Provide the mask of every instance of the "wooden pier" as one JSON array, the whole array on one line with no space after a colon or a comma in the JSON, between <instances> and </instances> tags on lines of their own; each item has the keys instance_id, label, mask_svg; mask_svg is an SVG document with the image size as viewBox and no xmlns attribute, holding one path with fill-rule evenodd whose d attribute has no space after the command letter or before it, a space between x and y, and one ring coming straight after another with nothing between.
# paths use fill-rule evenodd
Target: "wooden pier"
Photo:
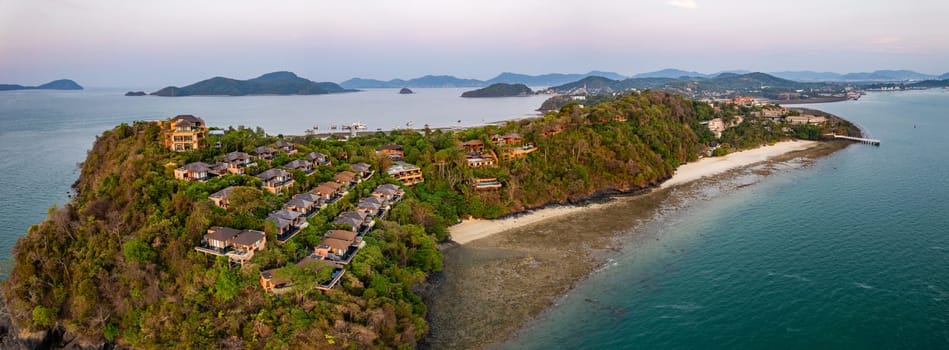
<instances>
[{"instance_id":1,"label":"wooden pier","mask_svg":"<svg viewBox=\"0 0 949 350\"><path fill-rule=\"evenodd\" d=\"M879 139L862 138L832 134L827 135L831 136L837 139L844 139L848 140L876 146L880 146L881 142Z\"/></svg>"}]
</instances>

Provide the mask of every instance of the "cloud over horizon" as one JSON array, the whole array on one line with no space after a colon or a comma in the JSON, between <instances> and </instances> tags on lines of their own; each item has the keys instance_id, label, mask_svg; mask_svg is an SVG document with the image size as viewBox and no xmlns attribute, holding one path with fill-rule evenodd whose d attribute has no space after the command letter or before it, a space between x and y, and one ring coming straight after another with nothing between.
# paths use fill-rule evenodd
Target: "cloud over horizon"
<instances>
[{"instance_id":1,"label":"cloud over horizon","mask_svg":"<svg viewBox=\"0 0 949 350\"><path fill-rule=\"evenodd\" d=\"M40 84L57 78L71 78L85 85L144 89L186 84L213 76L248 78L272 71L289 70L315 80L339 82L356 76L386 80L442 73L485 80L505 71L528 74L571 73L605 70L628 75L671 67L687 70L709 72L738 69L756 71L812 70L849 72L899 68L941 74L949 70L949 42L943 36L949 32L949 0L919 0L912 6L896 6L886 0L797 0L793 2L768 2L757 0L652 0L648 1L604 0L592 4L585 0L566 0L553 3L541 0L483 0L477 3L439 0L414 0L408 3L379 0L348 2L286 0L277 5L246 0L203 2L167 0L161 2L25 0L0 0L0 83Z\"/></svg>"},{"instance_id":2,"label":"cloud over horizon","mask_svg":"<svg viewBox=\"0 0 949 350\"><path fill-rule=\"evenodd\" d=\"M698 8L698 4L693 0L673 0L668 2L668 4L674 7L688 9L694 9Z\"/></svg>"}]
</instances>

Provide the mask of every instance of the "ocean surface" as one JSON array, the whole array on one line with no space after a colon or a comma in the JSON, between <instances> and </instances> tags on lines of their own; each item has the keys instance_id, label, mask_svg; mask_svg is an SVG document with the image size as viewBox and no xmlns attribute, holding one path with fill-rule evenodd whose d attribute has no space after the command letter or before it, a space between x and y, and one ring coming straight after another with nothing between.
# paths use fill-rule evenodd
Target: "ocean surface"
<instances>
[{"instance_id":1,"label":"ocean surface","mask_svg":"<svg viewBox=\"0 0 949 350\"><path fill-rule=\"evenodd\" d=\"M8 258L16 239L26 233L28 227L44 219L49 208L54 205L62 206L68 200L67 193L79 174L77 164L83 161L96 136L120 123L138 120L165 119L181 114L193 114L205 119L210 126L222 127L243 125L263 128L270 134L303 135L305 130L318 126L318 132L329 132L331 126L360 122L367 124L368 130L403 128L410 122L413 128L467 126L532 116L547 96L472 99L459 97L465 89L414 89L415 95L399 95L397 89L371 89L352 93L310 96L184 97L125 97L123 89L89 89L81 91L59 91L45 90L0 92L0 216L0 260Z\"/></svg>"},{"instance_id":2,"label":"ocean surface","mask_svg":"<svg viewBox=\"0 0 949 350\"><path fill-rule=\"evenodd\" d=\"M501 348L519 349L949 349L949 90L936 90L870 94L857 101L804 106L830 112L860 124L873 137L883 140L880 147L855 144L805 166L781 171L754 184L711 196L640 227L650 239L639 239L585 281Z\"/></svg>"}]
</instances>

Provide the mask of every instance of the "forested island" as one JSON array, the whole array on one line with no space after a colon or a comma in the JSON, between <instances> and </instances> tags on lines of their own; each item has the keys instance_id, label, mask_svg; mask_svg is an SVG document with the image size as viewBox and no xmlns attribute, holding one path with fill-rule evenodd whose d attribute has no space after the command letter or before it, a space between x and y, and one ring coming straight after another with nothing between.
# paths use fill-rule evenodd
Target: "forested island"
<instances>
[{"instance_id":1,"label":"forested island","mask_svg":"<svg viewBox=\"0 0 949 350\"><path fill-rule=\"evenodd\" d=\"M473 98L500 97L507 97L528 96L534 93L530 88L523 84L496 83L489 86L479 89L464 92L460 97Z\"/></svg>"},{"instance_id":2,"label":"forested island","mask_svg":"<svg viewBox=\"0 0 949 350\"><path fill-rule=\"evenodd\" d=\"M61 79L37 86L26 86L15 84L0 84L0 91L15 90L81 90L84 88L74 81L67 79Z\"/></svg>"},{"instance_id":3,"label":"forested island","mask_svg":"<svg viewBox=\"0 0 949 350\"><path fill-rule=\"evenodd\" d=\"M239 80L222 77L216 77L198 82L184 87L178 87L170 86L151 93L150 95L171 97L178 96L207 95L235 96L254 95L314 95L357 91L343 88L333 82L315 82L298 76L291 72L273 72L265 74L253 79Z\"/></svg>"},{"instance_id":4,"label":"forested island","mask_svg":"<svg viewBox=\"0 0 949 350\"><path fill-rule=\"evenodd\" d=\"M824 133L852 134L860 132L847 122L836 118L796 124L793 111L764 112L777 107L702 103L660 91L621 95L595 105L568 104L539 118L463 130L395 130L347 140L272 136L260 129L228 128L222 135L208 134L193 151L171 152L163 123L140 122L121 125L100 135L82 165L73 200L61 208L51 207L46 221L31 227L14 248L15 263L2 287L5 311L19 332L10 332L4 344L19 341L8 337L33 333L37 345L52 328L76 338L77 344L94 345L106 343L139 348L310 348L314 347L397 348L415 347L428 330L425 304L414 289L442 267L436 244L449 239L447 227L466 217L495 218L552 204L574 202L606 194L634 191L658 185L680 165L707 155L713 149L740 150L794 137L820 139ZM374 229L363 238L364 243L332 289L314 288L323 275L295 265L323 242L330 231L350 228L333 220L383 184L398 185L405 193L385 215L373 219ZM277 244L280 234L267 215L322 182L341 181L339 174L366 163L370 174L337 200L314 213L294 238ZM221 226L263 232L267 243L248 261L236 264L195 251L210 228ZM241 173L224 173L199 182L178 179L178 172L197 162L213 167L218 162L242 157L255 154ZM294 181L281 192L262 191L261 177L275 169L287 169ZM287 294L273 295L262 288L264 272L276 269L292 282ZM406 182L395 173L416 164L425 182ZM209 196L236 187L226 209L218 206ZM708 125L717 120L725 126L718 138ZM299 165L318 158L321 164L308 172Z\"/></svg>"}]
</instances>

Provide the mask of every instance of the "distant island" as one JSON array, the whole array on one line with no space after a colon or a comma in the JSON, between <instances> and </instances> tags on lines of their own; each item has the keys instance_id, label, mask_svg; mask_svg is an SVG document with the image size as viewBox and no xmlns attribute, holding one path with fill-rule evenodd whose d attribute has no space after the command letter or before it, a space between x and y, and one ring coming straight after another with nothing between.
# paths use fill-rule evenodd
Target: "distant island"
<instances>
[{"instance_id":1,"label":"distant island","mask_svg":"<svg viewBox=\"0 0 949 350\"><path fill-rule=\"evenodd\" d=\"M523 84L518 84L496 83L484 88L464 92L460 97L473 98L496 97L505 97L528 96L535 93L530 88Z\"/></svg>"},{"instance_id":2,"label":"distant island","mask_svg":"<svg viewBox=\"0 0 949 350\"><path fill-rule=\"evenodd\" d=\"M17 90L81 90L84 88L74 81L67 79L61 79L37 86L26 86L15 84L0 84L0 91Z\"/></svg>"},{"instance_id":3,"label":"distant island","mask_svg":"<svg viewBox=\"0 0 949 350\"><path fill-rule=\"evenodd\" d=\"M413 94L415 93L411 90L407 88L402 88L399 92L399 94Z\"/></svg>"},{"instance_id":4,"label":"distant island","mask_svg":"<svg viewBox=\"0 0 949 350\"><path fill-rule=\"evenodd\" d=\"M632 79L642 80L665 79L674 80L711 79L732 75L745 75L754 72L746 70L731 70L707 73L671 68L635 74L629 76L607 71L591 71L583 74L573 73L552 73L533 75L508 72L504 72L488 80L461 78L450 75L426 75L419 78L382 80L363 78L353 78L339 83L342 87L352 89L375 88L437 88L484 87L495 83L524 84L528 86L558 86L592 77L599 77L617 81ZM837 73L833 72L793 71L763 72L771 76L797 82L830 82L859 84L882 83L916 82L926 80L940 80L949 79L949 73L941 75L926 74L904 69L902 70L878 70L870 72Z\"/></svg>"},{"instance_id":5,"label":"distant island","mask_svg":"<svg viewBox=\"0 0 949 350\"><path fill-rule=\"evenodd\" d=\"M143 91L128 91L126 94L125 92L125 96L145 96L148 94Z\"/></svg>"},{"instance_id":6,"label":"distant island","mask_svg":"<svg viewBox=\"0 0 949 350\"><path fill-rule=\"evenodd\" d=\"M356 91L346 89L332 82L315 82L298 76L291 72L282 71L265 74L253 79L245 80L239 80L222 77L216 77L198 82L181 88L172 86L167 87L152 93L150 95L171 97L178 96L192 96L196 95L219 96L270 95L315 95Z\"/></svg>"},{"instance_id":7,"label":"distant island","mask_svg":"<svg viewBox=\"0 0 949 350\"><path fill-rule=\"evenodd\" d=\"M386 81L373 79L353 78L339 84L345 88L352 88L356 89L367 88L398 88L402 87L413 88L446 88L469 87L483 87L497 83L507 83L511 84L518 83L533 86L550 86L559 85L575 81L591 76L602 76L620 80L627 78L615 72L591 71L584 74L573 74L553 73L537 75L532 75L504 72L493 78L486 80L460 78L449 75L428 75L408 80L394 79Z\"/></svg>"}]
</instances>

